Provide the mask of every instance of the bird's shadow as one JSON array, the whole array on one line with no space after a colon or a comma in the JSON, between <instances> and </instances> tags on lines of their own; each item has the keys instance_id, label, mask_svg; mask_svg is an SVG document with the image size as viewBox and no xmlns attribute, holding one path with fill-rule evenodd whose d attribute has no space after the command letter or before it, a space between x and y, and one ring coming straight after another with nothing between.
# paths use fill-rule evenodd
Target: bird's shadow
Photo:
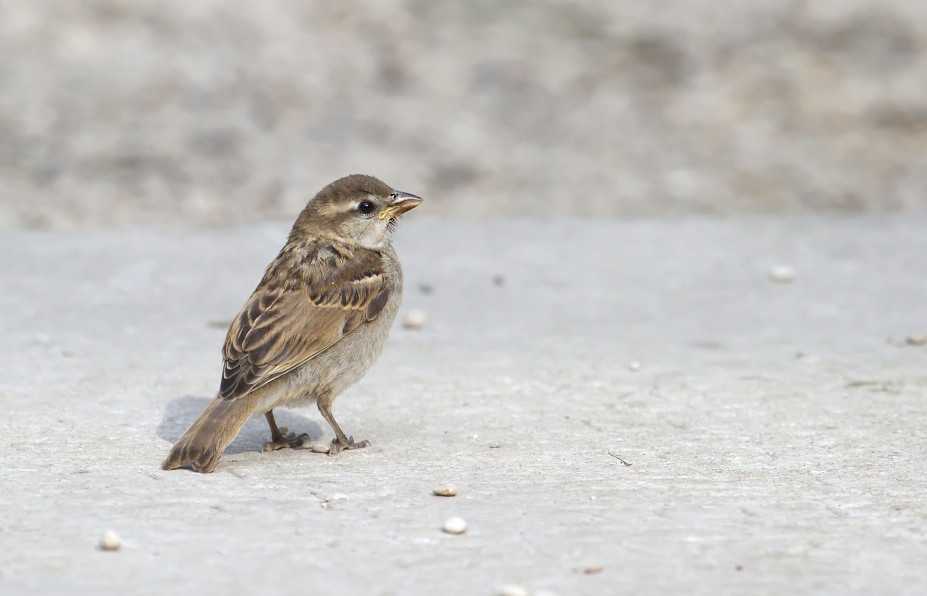
<instances>
[{"instance_id":1,"label":"bird's shadow","mask_svg":"<svg viewBox=\"0 0 927 596\"><path fill-rule=\"evenodd\" d=\"M171 443L175 442L212 400L206 397L186 395L173 399L167 404L162 420L156 430L158 436ZM265 441L270 439L269 428L263 416L253 416L245 424L224 453L233 454L261 450ZM278 409L273 412L279 427L286 427L297 434L308 433L313 440L318 440L322 434L320 426L306 417L286 410Z\"/></svg>"}]
</instances>

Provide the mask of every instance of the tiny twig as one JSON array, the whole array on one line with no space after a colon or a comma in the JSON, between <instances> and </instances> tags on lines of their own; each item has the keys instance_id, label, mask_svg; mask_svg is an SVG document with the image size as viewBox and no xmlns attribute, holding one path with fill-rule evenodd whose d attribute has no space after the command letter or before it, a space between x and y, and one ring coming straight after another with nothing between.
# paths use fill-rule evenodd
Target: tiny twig
<instances>
[{"instance_id":1,"label":"tiny twig","mask_svg":"<svg viewBox=\"0 0 927 596\"><path fill-rule=\"evenodd\" d=\"M621 457L609 450L610 451L607 451L608 454L616 459L626 466L631 466L632 464L627 462L621 458Z\"/></svg>"}]
</instances>

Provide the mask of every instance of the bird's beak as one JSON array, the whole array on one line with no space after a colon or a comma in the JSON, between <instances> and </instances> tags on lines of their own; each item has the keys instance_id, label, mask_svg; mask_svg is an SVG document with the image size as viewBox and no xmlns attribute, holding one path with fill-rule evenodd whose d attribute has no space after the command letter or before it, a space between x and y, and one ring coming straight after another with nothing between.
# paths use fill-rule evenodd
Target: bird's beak
<instances>
[{"instance_id":1,"label":"bird's beak","mask_svg":"<svg viewBox=\"0 0 927 596\"><path fill-rule=\"evenodd\" d=\"M377 216L382 220L388 217L393 218L397 217L403 213L414 208L423 202L421 198L413 194L400 191L394 191L390 196L391 201L387 207Z\"/></svg>"}]
</instances>

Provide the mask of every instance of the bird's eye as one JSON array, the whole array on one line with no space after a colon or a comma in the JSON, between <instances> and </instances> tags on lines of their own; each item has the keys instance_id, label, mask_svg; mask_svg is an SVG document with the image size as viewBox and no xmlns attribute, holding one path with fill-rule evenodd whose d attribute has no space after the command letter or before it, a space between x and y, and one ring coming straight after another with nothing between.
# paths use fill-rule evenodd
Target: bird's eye
<instances>
[{"instance_id":1,"label":"bird's eye","mask_svg":"<svg viewBox=\"0 0 927 596\"><path fill-rule=\"evenodd\" d=\"M375 208L375 206L371 201L365 200L359 203L358 207L358 211L363 214L369 214L373 212Z\"/></svg>"}]
</instances>

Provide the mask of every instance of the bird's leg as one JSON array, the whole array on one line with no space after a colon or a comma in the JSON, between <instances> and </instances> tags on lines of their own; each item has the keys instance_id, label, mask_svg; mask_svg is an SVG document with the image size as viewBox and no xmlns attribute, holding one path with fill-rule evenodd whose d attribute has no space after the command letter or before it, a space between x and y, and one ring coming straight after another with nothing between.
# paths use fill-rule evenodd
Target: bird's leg
<instances>
[{"instance_id":1,"label":"bird's leg","mask_svg":"<svg viewBox=\"0 0 927 596\"><path fill-rule=\"evenodd\" d=\"M333 400L329 397L318 399L317 404L320 412L323 417L331 426L336 436L331 443L329 454L334 455L344 450L357 449L366 447L370 445L369 441L363 440L356 443L353 438L345 435L331 413L331 403Z\"/></svg>"},{"instance_id":2,"label":"bird's leg","mask_svg":"<svg viewBox=\"0 0 927 596\"><path fill-rule=\"evenodd\" d=\"M263 451L273 451L281 449L302 447L311 441L310 436L306 433L296 436L291 433L285 436L281 433L276 424L272 410L265 412L265 416L271 431L271 441L263 443Z\"/></svg>"}]
</instances>

